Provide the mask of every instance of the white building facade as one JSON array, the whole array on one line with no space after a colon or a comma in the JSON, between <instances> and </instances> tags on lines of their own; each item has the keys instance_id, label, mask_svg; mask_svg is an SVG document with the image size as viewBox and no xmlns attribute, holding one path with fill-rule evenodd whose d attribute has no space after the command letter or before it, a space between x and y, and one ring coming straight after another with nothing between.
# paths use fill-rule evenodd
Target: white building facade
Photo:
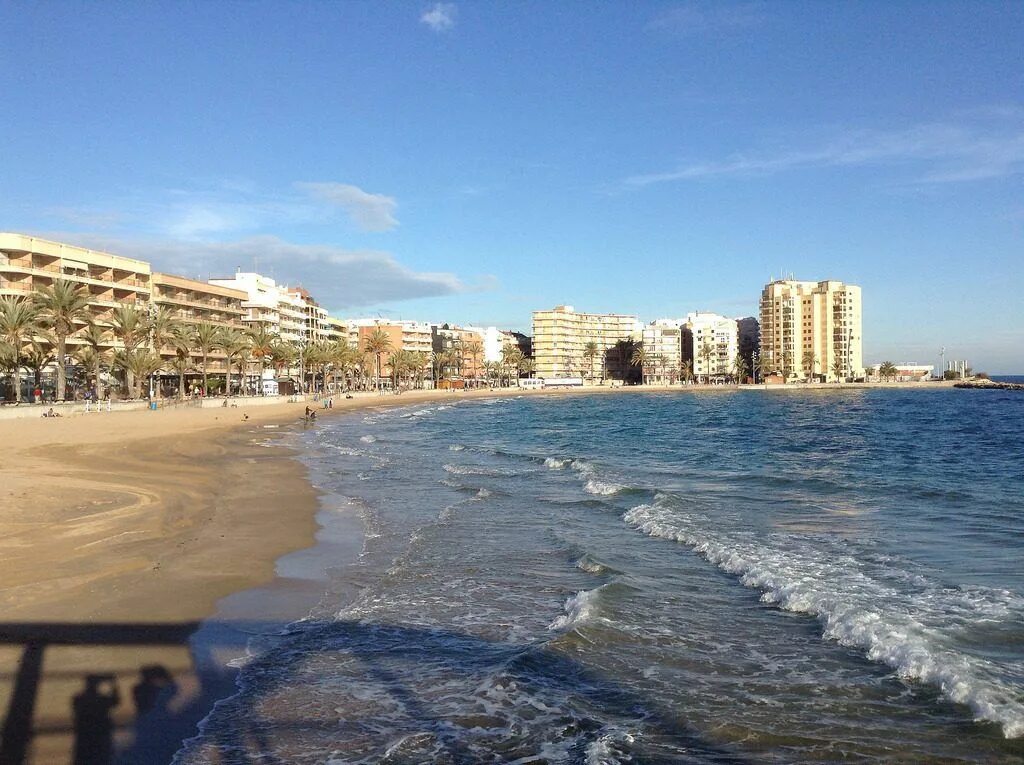
<instances>
[{"instance_id":1,"label":"white building facade","mask_svg":"<svg viewBox=\"0 0 1024 765\"><path fill-rule=\"evenodd\" d=\"M692 371L696 378L705 382L716 379L722 379L733 376L735 360L738 354L738 328L736 320L715 313L698 311L688 314L683 325L682 352L683 360L691 362L693 366Z\"/></svg>"}]
</instances>

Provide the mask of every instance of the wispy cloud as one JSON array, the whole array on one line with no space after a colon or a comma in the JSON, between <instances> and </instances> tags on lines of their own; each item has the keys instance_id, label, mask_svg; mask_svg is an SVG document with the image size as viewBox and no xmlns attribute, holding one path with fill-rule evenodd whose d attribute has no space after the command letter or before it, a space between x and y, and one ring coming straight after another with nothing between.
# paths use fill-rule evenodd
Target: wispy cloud
<instances>
[{"instance_id":1,"label":"wispy cloud","mask_svg":"<svg viewBox=\"0 0 1024 765\"><path fill-rule=\"evenodd\" d=\"M330 182L304 182L295 184L298 189L306 192L314 198L343 209L357 226L365 231L377 232L390 230L399 224L394 215L398 205L394 198L380 194L367 192L354 185Z\"/></svg>"},{"instance_id":2,"label":"wispy cloud","mask_svg":"<svg viewBox=\"0 0 1024 765\"><path fill-rule=\"evenodd\" d=\"M675 36L705 35L716 33L726 33L758 26L766 19L764 4L759 2L736 3L714 2L689 2L676 5L661 12L651 19L647 26L649 30L666 33Z\"/></svg>"},{"instance_id":3,"label":"wispy cloud","mask_svg":"<svg viewBox=\"0 0 1024 765\"><path fill-rule=\"evenodd\" d=\"M231 276L237 269L248 270L256 262L260 271L288 284L302 284L309 288L317 300L333 311L343 311L382 303L471 292L495 288L495 277L487 276L471 284L452 273L416 271L402 264L391 253L372 250L351 250L328 244L300 244L272 236L257 236L228 241L201 242L61 232L40 232L48 237L151 262L155 269L195 277L207 278Z\"/></svg>"},{"instance_id":4,"label":"wispy cloud","mask_svg":"<svg viewBox=\"0 0 1024 765\"><path fill-rule=\"evenodd\" d=\"M641 186L669 182L727 177L769 175L803 168L877 166L904 168L909 175L908 182L916 184L935 184L999 178L1024 172L1024 127L1015 119L1012 124L972 123L931 123L893 131L863 130L846 130L810 148L790 149L769 153L734 154L718 160L684 163L668 171L634 175L625 179L626 185Z\"/></svg>"},{"instance_id":5,"label":"wispy cloud","mask_svg":"<svg viewBox=\"0 0 1024 765\"><path fill-rule=\"evenodd\" d=\"M438 33L446 31L452 28L455 24L457 13L457 9L454 3L437 2L420 15L420 21L430 27L433 31Z\"/></svg>"},{"instance_id":6,"label":"wispy cloud","mask_svg":"<svg viewBox=\"0 0 1024 765\"><path fill-rule=\"evenodd\" d=\"M69 206L48 210L50 217L84 229L140 232L184 240L196 240L269 232L284 225L322 226L336 223L343 215L357 230L369 232L388 231L399 224L395 216L397 202L393 197L367 192L354 185L334 182L296 183L282 189L264 190L250 183L233 181L201 183L187 188L139 190L108 202L106 211L94 204L78 208Z\"/></svg>"}]
</instances>

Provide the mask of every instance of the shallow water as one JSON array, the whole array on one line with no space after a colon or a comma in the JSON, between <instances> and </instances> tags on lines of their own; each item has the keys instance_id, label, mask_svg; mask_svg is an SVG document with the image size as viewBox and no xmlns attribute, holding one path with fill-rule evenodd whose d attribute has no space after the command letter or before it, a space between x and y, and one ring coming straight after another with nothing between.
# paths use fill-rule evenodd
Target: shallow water
<instances>
[{"instance_id":1,"label":"shallow water","mask_svg":"<svg viewBox=\"0 0 1024 765\"><path fill-rule=\"evenodd\" d=\"M359 560L328 571L324 598L308 619L264 645L242 672L240 695L219 705L178 761L334 763L491 762L1020 762L1024 754L1024 396L1010 392L861 390L845 392L730 392L510 399L382 411L325 421L303 437L315 482L327 492L326 510L359 515L367 536Z\"/></svg>"}]
</instances>

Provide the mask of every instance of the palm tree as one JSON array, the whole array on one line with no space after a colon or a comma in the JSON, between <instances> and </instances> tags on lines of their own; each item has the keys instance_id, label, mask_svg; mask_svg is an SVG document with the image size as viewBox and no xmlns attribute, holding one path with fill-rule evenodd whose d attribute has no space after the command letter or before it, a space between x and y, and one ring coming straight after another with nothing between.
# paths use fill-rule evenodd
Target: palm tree
<instances>
[{"instance_id":1,"label":"palm tree","mask_svg":"<svg viewBox=\"0 0 1024 765\"><path fill-rule=\"evenodd\" d=\"M191 350L196 341L194 328L190 325L183 323L178 323L173 328L167 343L174 349L174 356L170 365L171 369L178 374L179 381L178 390L178 399L184 399L186 383L185 375L193 369Z\"/></svg>"},{"instance_id":2,"label":"palm tree","mask_svg":"<svg viewBox=\"0 0 1024 765\"><path fill-rule=\"evenodd\" d=\"M802 356L802 365L805 373L809 381L814 381L815 368L816 368L818 361L816 354L811 350L805 350Z\"/></svg>"},{"instance_id":3,"label":"palm tree","mask_svg":"<svg viewBox=\"0 0 1024 765\"><path fill-rule=\"evenodd\" d=\"M898 374L898 370L894 363L890 361L885 361L878 367L878 375L883 380L890 380L895 378Z\"/></svg>"},{"instance_id":4,"label":"palm tree","mask_svg":"<svg viewBox=\"0 0 1024 765\"><path fill-rule=\"evenodd\" d=\"M601 353L596 342L590 341L584 345L583 355L586 360L587 358L590 374L590 379L593 380L593 371L594 359Z\"/></svg>"},{"instance_id":5,"label":"palm tree","mask_svg":"<svg viewBox=\"0 0 1024 765\"><path fill-rule=\"evenodd\" d=\"M833 362L831 369L837 381L838 382L842 382L844 378L845 365L842 359L837 355Z\"/></svg>"},{"instance_id":6,"label":"palm tree","mask_svg":"<svg viewBox=\"0 0 1024 765\"><path fill-rule=\"evenodd\" d=\"M641 344L635 347L630 358L630 365L641 368L641 382L646 384L646 378L647 368L651 361L651 356Z\"/></svg>"},{"instance_id":7,"label":"palm tree","mask_svg":"<svg viewBox=\"0 0 1024 765\"><path fill-rule=\"evenodd\" d=\"M363 349L366 352L373 355L375 359L375 364L376 380L378 391L381 390L382 385L381 374L381 365L382 355L391 351L392 347L390 337L387 332L379 328L377 328L364 338Z\"/></svg>"},{"instance_id":8,"label":"palm tree","mask_svg":"<svg viewBox=\"0 0 1024 765\"><path fill-rule=\"evenodd\" d=\"M461 343L461 350L464 357L469 359L472 363L471 367L472 377L479 378L480 368L479 360L483 353L483 344L478 340L470 340Z\"/></svg>"},{"instance_id":9,"label":"palm tree","mask_svg":"<svg viewBox=\"0 0 1024 765\"><path fill-rule=\"evenodd\" d=\"M225 395L229 396L231 392L231 371L233 362L238 358L240 372L239 391L241 395L244 382L244 365L243 358L248 359L249 342L248 338L235 328L218 331L218 340L217 347L225 353L226 373Z\"/></svg>"},{"instance_id":10,"label":"palm tree","mask_svg":"<svg viewBox=\"0 0 1024 765\"><path fill-rule=\"evenodd\" d=\"M272 343L269 356L274 367L276 376L280 377L284 371L291 368L298 354L297 348L290 342L278 338Z\"/></svg>"},{"instance_id":11,"label":"palm tree","mask_svg":"<svg viewBox=\"0 0 1024 765\"><path fill-rule=\"evenodd\" d=\"M24 348L21 357L22 365L28 368L33 373L34 387L41 388L43 370L54 361L54 344L33 338Z\"/></svg>"},{"instance_id":12,"label":"palm tree","mask_svg":"<svg viewBox=\"0 0 1024 765\"><path fill-rule=\"evenodd\" d=\"M142 379L152 374L161 368L163 360L159 354L147 348L137 348L132 350L120 350L115 353L115 364L123 369L128 377L134 381L134 386L131 392L133 398L142 397L140 388Z\"/></svg>"},{"instance_id":13,"label":"palm tree","mask_svg":"<svg viewBox=\"0 0 1024 765\"><path fill-rule=\"evenodd\" d=\"M758 375L763 383L765 378L765 377L776 370L772 361L766 354L762 354L758 357L758 361L756 366Z\"/></svg>"},{"instance_id":14,"label":"palm tree","mask_svg":"<svg viewBox=\"0 0 1024 765\"><path fill-rule=\"evenodd\" d=\"M693 360L686 360L681 363L680 369L681 375L685 382L689 383L692 382L694 376L693 371Z\"/></svg>"},{"instance_id":15,"label":"palm tree","mask_svg":"<svg viewBox=\"0 0 1024 765\"><path fill-rule=\"evenodd\" d=\"M204 396L208 394L208 356L221 345L221 328L209 322L201 322L196 325L194 338L195 348L199 350L201 357L201 366ZM228 373L230 376L230 364L228 364Z\"/></svg>"},{"instance_id":16,"label":"palm tree","mask_svg":"<svg viewBox=\"0 0 1024 765\"><path fill-rule=\"evenodd\" d=\"M521 349L516 345L509 343L504 345L501 351L501 365L507 372L511 386L511 376L514 372L518 378L520 370L520 366L525 357ZM499 386L500 384L500 375L499 377Z\"/></svg>"},{"instance_id":17,"label":"palm tree","mask_svg":"<svg viewBox=\"0 0 1024 765\"><path fill-rule=\"evenodd\" d=\"M12 296L0 297L0 338L10 347L13 358L12 371L15 403L21 403L21 352L24 345L32 340L39 331L38 308L36 303L28 299Z\"/></svg>"},{"instance_id":18,"label":"palm tree","mask_svg":"<svg viewBox=\"0 0 1024 765\"><path fill-rule=\"evenodd\" d=\"M519 375L523 375L529 378L535 371L536 368L535 359L525 357L519 362L517 371Z\"/></svg>"},{"instance_id":19,"label":"palm tree","mask_svg":"<svg viewBox=\"0 0 1024 765\"><path fill-rule=\"evenodd\" d=\"M705 371L705 383L710 384L712 372L711 361L714 355L714 348L709 341L705 341L698 354L704 363ZM714 371L717 373L717 369Z\"/></svg>"},{"instance_id":20,"label":"palm tree","mask_svg":"<svg viewBox=\"0 0 1024 765\"><path fill-rule=\"evenodd\" d=\"M89 324L79 336L86 344L79 353L79 359L93 374L93 386L98 400L103 398L101 375L101 365L108 360L108 355L100 349L110 344L107 330L96 324ZM89 350L88 356L83 352Z\"/></svg>"},{"instance_id":21,"label":"palm tree","mask_svg":"<svg viewBox=\"0 0 1024 765\"><path fill-rule=\"evenodd\" d=\"M57 374L56 397L60 402L65 399L66 385L66 373L67 339L78 329L78 325L87 322L90 317L89 297L87 289L80 285L64 279L55 279L51 285L40 286L32 297L38 306L40 323L47 328L52 335L56 348Z\"/></svg>"},{"instance_id":22,"label":"palm tree","mask_svg":"<svg viewBox=\"0 0 1024 765\"><path fill-rule=\"evenodd\" d=\"M742 384L744 378L747 374L749 370L749 366L745 357L738 352L733 361L733 371L736 378L737 382Z\"/></svg>"},{"instance_id":23,"label":"palm tree","mask_svg":"<svg viewBox=\"0 0 1024 765\"><path fill-rule=\"evenodd\" d=\"M138 308L131 305L123 304L113 309L111 316L115 337L121 342L124 351L131 353L148 338L148 316ZM117 365L124 370L126 387L130 390L134 390L135 382L131 372L128 367L122 364Z\"/></svg>"},{"instance_id":24,"label":"palm tree","mask_svg":"<svg viewBox=\"0 0 1024 765\"><path fill-rule=\"evenodd\" d=\"M252 355L257 361L259 365L259 394L262 395L263 390L262 383L267 361L273 357L274 344L278 339L277 334L272 332L262 323L248 330L247 334L249 338Z\"/></svg>"}]
</instances>

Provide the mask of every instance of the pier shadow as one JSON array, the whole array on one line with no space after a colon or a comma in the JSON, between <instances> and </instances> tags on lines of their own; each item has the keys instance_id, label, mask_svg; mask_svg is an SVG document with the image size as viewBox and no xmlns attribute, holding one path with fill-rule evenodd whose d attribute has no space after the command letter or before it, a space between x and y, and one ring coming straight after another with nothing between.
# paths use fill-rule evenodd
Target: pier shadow
<instances>
[{"instance_id":1,"label":"pier shadow","mask_svg":"<svg viewBox=\"0 0 1024 765\"><path fill-rule=\"evenodd\" d=\"M73 742L66 760L76 765L117 763L155 765L170 762L184 741L196 735L199 721L210 715L198 761L242 765L289 762L273 752L281 740L312 743L332 730L335 748L343 740L388 742L392 749L383 761L398 763L430 762L466 765L480 761L481 749L473 750L466 733L478 728L514 729L506 713L517 711L515 692L567 711L542 730L523 734L507 753L509 759L545 763L538 734L551 734L567 742L571 762L587 762L588 750L608 729L642 731L642 736L613 743L629 761L647 763L744 763L743 756L700 738L681 718L658 711L656 700L645 699L544 644L508 644L454 632L396 625L305 621L281 632L282 625L256 622L156 624L78 624L44 623L0 624L0 646L19 647L21 660L5 680L10 686L0 739L0 765L24 765L41 761L32 750L39 736L64 735ZM46 651L63 646L180 646L189 648L200 687L184 704L178 704L179 678L158 663L138 666L132 688L119 687L116 675L94 670L60 680L77 683L78 691L67 700L68 718L64 727L40 720L36 708L41 686L55 679L44 671ZM402 712L386 724L371 714L339 715L333 697L311 702L326 666L335 689L358 685L364 694L368 687L383 704ZM469 689L484 681L514 691L512 701L473 720L464 706L446 707L436 690L450 681ZM255 681L237 694L235 671L217 664L216 652L244 653L245 637L255 634L276 635L277 644L251 663L249 674ZM289 697L303 700L288 717ZM488 761L499 761L506 753L489 752ZM273 720L262 716L263 707L274 709ZM534 760L521 760L535 747Z\"/></svg>"}]
</instances>

